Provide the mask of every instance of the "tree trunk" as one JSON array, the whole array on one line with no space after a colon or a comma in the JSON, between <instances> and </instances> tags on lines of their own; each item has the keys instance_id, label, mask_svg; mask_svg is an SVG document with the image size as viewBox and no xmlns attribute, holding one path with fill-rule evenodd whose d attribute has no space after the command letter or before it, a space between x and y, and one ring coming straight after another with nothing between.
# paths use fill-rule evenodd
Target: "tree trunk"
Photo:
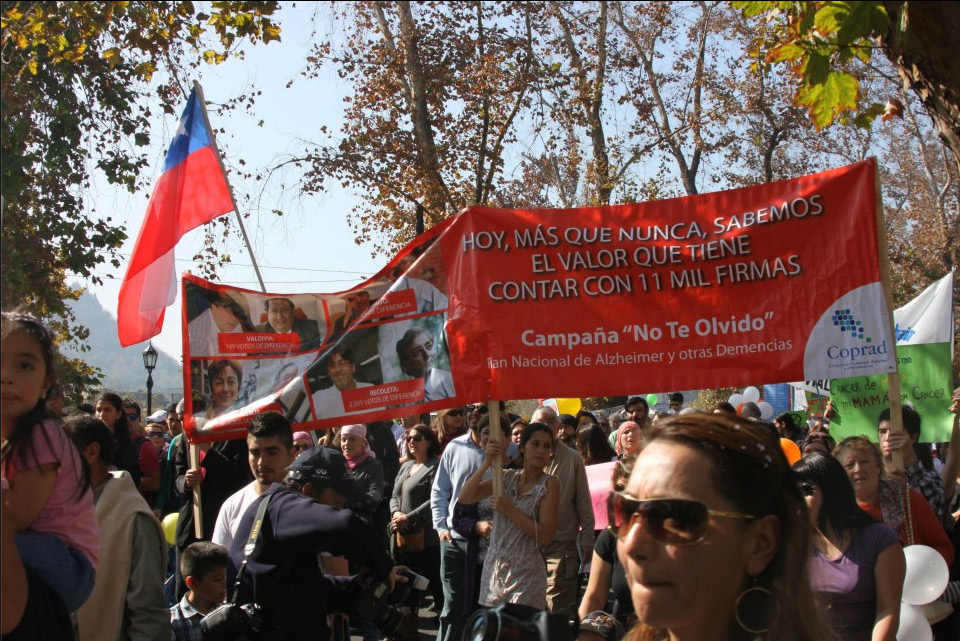
<instances>
[{"instance_id":1,"label":"tree trunk","mask_svg":"<svg viewBox=\"0 0 960 641\"><path fill-rule=\"evenodd\" d=\"M951 150L960 170L960 56L957 52L956 42L960 29L960 2L883 2L894 26L881 41L884 52L897 68L905 88L915 92L934 123L945 145Z\"/></svg>"}]
</instances>

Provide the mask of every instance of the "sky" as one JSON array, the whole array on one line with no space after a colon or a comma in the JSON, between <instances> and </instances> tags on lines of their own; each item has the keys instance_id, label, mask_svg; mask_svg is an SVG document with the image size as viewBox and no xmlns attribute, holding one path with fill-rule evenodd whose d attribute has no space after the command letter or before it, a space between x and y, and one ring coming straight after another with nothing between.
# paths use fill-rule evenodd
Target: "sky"
<instances>
[{"instance_id":1,"label":"sky","mask_svg":"<svg viewBox=\"0 0 960 641\"><path fill-rule=\"evenodd\" d=\"M350 90L329 67L322 70L315 79L300 78L313 38L313 4L295 7L285 4L278 15L282 41L245 47L245 60L232 60L215 67L204 64L193 78L202 84L207 103L221 103L235 97L251 85L262 91L251 113L220 114L212 104L208 111L212 127L227 129L217 140L228 166L235 165L241 156L247 163L243 168L266 168L278 160L303 149L302 139L321 140L319 130L324 125L336 132L342 120L343 98ZM293 189L294 175L272 177L256 211L244 221L268 291L277 293L336 292L351 288L386 264L390 256L371 258L372 244L357 246L345 216L360 200L360 195L346 191L334 181L328 182L328 193L303 198ZM104 263L94 271L104 282L73 278L75 283L89 290L115 318L120 285L143 218L153 183L161 173L164 155L177 127L181 106L175 116L159 114L151 132L150 187L133 195L104 181L96 184L92 195L100 216L108 216L126 227L128 238L119 251L120 268ZM259 290L256 274L235 223L230 239L220 244L220 250L230 254L233 263L219 270L218 282ZM179 293L176 302L167 309L162 333L152 340L154 346L179 360L182 350ZM202 247L203 227L183 237L176 250L178 276L195 265L190 259ZM330 29L326 13L320 12L318 29L325 35ZM235 191L241 193L249 186L230 176ZM270 211L276 207L289 214L279 218ZM142 345L128 348L142 350Z\"/></svg>"}]
</instances>

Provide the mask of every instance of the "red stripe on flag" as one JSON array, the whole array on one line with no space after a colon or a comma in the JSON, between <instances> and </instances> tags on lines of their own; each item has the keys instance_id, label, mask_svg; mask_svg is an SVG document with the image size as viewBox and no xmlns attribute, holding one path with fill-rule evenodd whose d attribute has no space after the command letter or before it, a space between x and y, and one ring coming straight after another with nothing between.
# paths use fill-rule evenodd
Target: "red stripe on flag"
<instances>
[{"instance_id":1,"label":"red stripe on flag","mask_svg":"<svg viewBox=\"0 0 960 641\"><path fill-rule=\"evenodd\" d=\"M122 346L129 346L148 339L160 332L163 319L162 309L144 313L141 309L145 292L166 291L170 285L169 274L154 275L148 283L145 274L146 268L168 253L185 233L220 216L234 210L228 186L213 148L207 145L188 156L184 162L162 175L156 184L121 287L118 305L118 335Z\"/></svg>"}]
</instances>

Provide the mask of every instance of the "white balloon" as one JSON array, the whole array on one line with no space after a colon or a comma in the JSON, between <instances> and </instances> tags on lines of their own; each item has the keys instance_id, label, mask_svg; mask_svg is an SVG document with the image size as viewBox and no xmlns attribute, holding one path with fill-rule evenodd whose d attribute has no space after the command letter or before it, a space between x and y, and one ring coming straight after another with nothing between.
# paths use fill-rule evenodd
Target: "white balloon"
<instances>
[{"instance_id":1,"label":"white balloon","mask_svg":"<svg viewBox=\"0 0 960 641\"><path fill-rule=\"evenodd\" d=\"M949 578L949 569L943 557L935 549L922 545L912 545L904 548L904 554L906 558L906 574L904 583L902 600L906 603L914 605L921 605L933 602L945 591Z\"/></svg>"},{"instance_id":2,"label":"white balloon","mask_svg":"<svg viewBox=\"0 0 960 641\"><path fill-rule=\"evenodd\" d=\"M757 403L760 398L760 391L755 386L751 386L744 389L742 394L743 402L750 402Z\"/></svg>"},{"instance_id":3,"label":"white balloon","mask_svg":"<svg viewBox=\"0 0 960 641\"><path fill-rule=\"evenodd\" d=\"M896 637L897 641L932 641L933 636L931 628L924 615L916 606L905 603L901 603L900 616L900 622Z\"/></svg>"},{"instance_id":4,"label":"white balloon","mask_svg":"<svg viewBox=\"0 0 960 641\"><path fill-rule=\"evenodd\" d=\"M741 394L734 394L729 397L728 402L733 406L735 410L744 402L743 398Z\"/></svg>"},{"instance_id":5,"label":"white balloon","mask_svg":"<svg viewBox=\"0 0 960 641\"><path fill-rule=\"evenodd\" d=\"M761 418L764 420L769 420L773 415L773 408L770 404L765 401L758 402L758 407L761 413Z\"/></svg>"}]
</instances>

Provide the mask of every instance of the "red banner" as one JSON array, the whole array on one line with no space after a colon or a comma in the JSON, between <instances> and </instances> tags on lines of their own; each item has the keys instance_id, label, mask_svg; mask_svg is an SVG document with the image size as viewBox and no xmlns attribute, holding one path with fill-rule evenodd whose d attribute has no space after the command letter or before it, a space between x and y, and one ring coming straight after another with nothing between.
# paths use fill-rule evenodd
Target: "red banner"
<instances>
[{"instance_id":1,"label":"red banner","mask_svg":"<svg viewBox=\"0 0 960 641\"><path fill-rule=\"evenodd\" d=\"M874 162L868 161L812 176L731 191L639 204L566 210L507 210L473 207L435 227L409 245L375 277L355 289L337 294L272 295L225 287L185 276L185 360L191 364L186 384L210 398L202 441L241 435L239 406L271 396L294 422L321 427L400 416L489 399L616 395L654 389L694 389L892 372L896 368L879 272ZM244 358L229 356L227 347L251 346ZM225 370L246 393L231 394ZM236 359L242 372L223 365L223 357ZM214 335L224 331L239 333L237 341Z\"/></svg>"}]
</instances>

